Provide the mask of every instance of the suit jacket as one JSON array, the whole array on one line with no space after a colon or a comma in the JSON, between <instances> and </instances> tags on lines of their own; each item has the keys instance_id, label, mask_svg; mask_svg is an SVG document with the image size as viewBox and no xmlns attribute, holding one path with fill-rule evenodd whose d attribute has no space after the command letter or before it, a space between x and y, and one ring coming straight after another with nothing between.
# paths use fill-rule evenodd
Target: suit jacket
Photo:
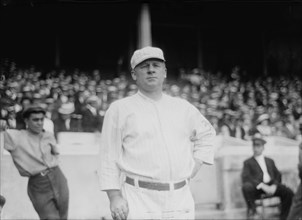
<instances>
[{"instance_id":1,"label":"suit jacket","mask_svg":"<svg viewBox=\"0 0 302 220\"><path fill-rule=\"evenodd\" d=\"M84 132L91 132L100 131L101 133L103 121L103 117L97 113L97 115L93 115L93 113L87 108L85 108L82 112L82 128Z\"/></svg>"},{"instance_id":2,"label":"suit jacket","mask_svg":"<svg viewBox=\"0 0 302 220\"><path fill-rule=\"evenodd\" d=\"M59 117L55 120L54 121L54 132L56 139L59 132L82 132L81 124L81 120L77 118L72 116L70 119L70 125L68 130L65 123L65 121L60 117Z\"/></svg>"},{"instance_id":3,"label":"suit jacket","mask_svg":"<svg viewBox=\"0 0 302 220\"><path fill-rule=\"evenodd\" d=\"M252 157L244 161L243 168L241 176L242 179L242 183L248 182L252 183L255 187L262 182L263 182L263 172L260 166L254 157ZM274 162L271 158L265 157L264 157L267 168L267 170L270 176L271 180L269 184L281 184L281 174L277 168Z\"/></svg>"}]
</instances>

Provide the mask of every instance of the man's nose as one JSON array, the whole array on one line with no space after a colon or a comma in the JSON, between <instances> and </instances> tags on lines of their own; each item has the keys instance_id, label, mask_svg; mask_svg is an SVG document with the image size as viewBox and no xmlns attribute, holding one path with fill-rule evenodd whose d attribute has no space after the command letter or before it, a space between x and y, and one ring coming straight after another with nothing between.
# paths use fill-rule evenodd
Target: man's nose
<instances>
[{"instance_id":1,"label":"man's nose","mask_svg":"<svg viewBox=\"0 0 302 220\"><path fill-rule=\"evenodd\" d=\"M155 68L151 65L148 66L148 72L147 70L148 74L154 73Z\"/></svg>"}]
</instances>

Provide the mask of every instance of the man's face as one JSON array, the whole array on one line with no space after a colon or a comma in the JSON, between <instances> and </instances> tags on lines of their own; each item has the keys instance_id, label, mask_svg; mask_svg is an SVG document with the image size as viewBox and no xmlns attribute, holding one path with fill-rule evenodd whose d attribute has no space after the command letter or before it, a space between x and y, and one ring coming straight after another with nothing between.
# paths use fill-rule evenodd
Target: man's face
<instances>
[{"instance_id":1,"label":"man's face","mask_svg":"<svg viewBox=\"0 0 302 220\"><path fill-rule=\"evenodd\" d=\"M155 91L162 90L163 83L165 78L167 74L167 70L164 62L160 60L156 59L148 59L136 66L132 72L132 76L135 81L136 81L138 88L146 92L151 92Z\"/></svg>"},{"instance_id":2,"label":"man's face","mask_svg":"<svg viewBox=\"0 0 302 220\"><path fill-rule=\"evenodd\" d=\"M43 130L44 118L44 114L42 113L32 113L26 120L25 118L25 122L27 126L28 130L29 130L34 133L37 134L41 133Z\"/></svg>"},{"instance_id":3,"label":"man's face","mask_svg":"<svg viewBox=\"0 0 302 220\"><path fill-rule=\"evenodd\" d=\"M26 109L30 104L31 106L31 104L30 100L26 99L25 100L24 99L22 103L23 109Z\"/></svg>"},{"instance_id":4,"label":"man's face","mask_svg":"<svg viewBox=\"0 0 302 220\"><path fill-rule=\"evenodd\" d=\"M96 109L98 108L98 102L97 101L93 101L89 103L89 105Z\"/></svg>"},{"instance_id":5,"label":"man's face","mask_svg":"<svg viewBox=\"0 0 302 220\"><path fill-rule=\"evenodd\" d=\"M255 140L253 143L253 150L254 156L260 156L264 150L264 143L260 140Z\"/></svg>"}]
</instances>

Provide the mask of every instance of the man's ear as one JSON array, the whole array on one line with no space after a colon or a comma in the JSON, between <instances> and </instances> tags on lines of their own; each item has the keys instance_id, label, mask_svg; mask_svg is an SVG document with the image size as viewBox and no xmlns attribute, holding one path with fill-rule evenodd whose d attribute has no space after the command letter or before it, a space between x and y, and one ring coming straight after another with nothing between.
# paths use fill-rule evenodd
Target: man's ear
<instances>
[{"instance_id":1,"label":"man's ear","mask_svg":"<svg viewBox=\"0 0 302 220\"><path fill-rule=\"evenodd\" d=\"M165 73L164 78L168 77L167 76L167 68L165 68Z\"/></svg>"},{"instance_id":2,"label":"man's ear","mask_svg":"<svg viewBox=\"0 0 302 220\"><path fill-rule=\"evenodd\" d=\"M136 81L137 77L136 78L136 74L134 70L131 70L131 75L134 81Z\"/></svg>"}]
</instances>

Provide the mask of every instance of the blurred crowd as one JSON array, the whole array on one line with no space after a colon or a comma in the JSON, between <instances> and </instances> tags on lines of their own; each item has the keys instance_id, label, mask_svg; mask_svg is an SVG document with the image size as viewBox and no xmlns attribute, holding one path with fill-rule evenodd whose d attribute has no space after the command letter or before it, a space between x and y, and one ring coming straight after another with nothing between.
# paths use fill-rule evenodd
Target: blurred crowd
<instances>
[{"instance_id":1,"label":"blurred crowd","mask_svg":"<svg viewBox=\"0 0 302 220\"><path fill-rule=\"evenodd\" d=\"M280 76L243 77L239 67L235 67L230 73L211 73L198 69L186 70L182 69L177 73L180 77L176 80L167 80L165 84L165 92L173 96L180 97L187 100L196 106L202 113L214 126L218 134L249 140L252 134L257 131L268 136L280 136L296 140L301 140L302 86L302 80L297 76ZM63 131L86 132L101 132L104 114L111 103L116 100L136 93L137 89L135 82L130 79L130 74L120 74L116 77L109 79L103 79L100 70L86 72L77 69L69 72L64 70L56 70L45 72L38 71L33 67L26 69L17 68L15 63L11 63L0 81L1 99L1 118L5 118L13 128L21 129L25 127L22 117L22 112L29 104L40 104L46 109L45 129L57 134ZM168 75L173 74L168 71Z\"/></svg>"}]
</instances>

